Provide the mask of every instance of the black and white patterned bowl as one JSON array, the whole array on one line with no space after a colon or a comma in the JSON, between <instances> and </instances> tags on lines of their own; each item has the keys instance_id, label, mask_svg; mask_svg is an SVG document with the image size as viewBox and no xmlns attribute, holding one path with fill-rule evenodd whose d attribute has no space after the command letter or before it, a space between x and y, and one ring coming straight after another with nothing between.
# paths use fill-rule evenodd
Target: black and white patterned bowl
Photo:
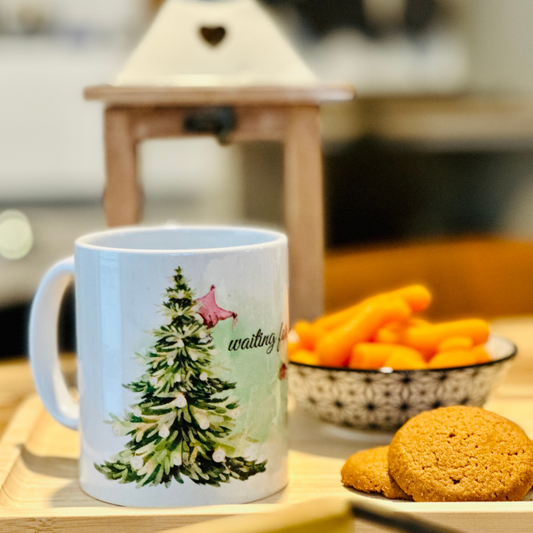
<instances>
[{"instance_id":1,"label":"black and white patterned bowl","mask_svg":"<svg viewBox=\"0 0 533 533\"><path fill-rule=\"evenodd\" d=\"M290 391L299 405L311 412L324 422L360 430L394 431L410 418L423 411L450 405L482 406L486 401L493 387L500 379L517 352L516 346L507 339L492 334L485 347L491 358L490 362L476 365L441 369L397 371L318 367L299 363L290 363L289 383Z\"/></svg>"}]
</instances>

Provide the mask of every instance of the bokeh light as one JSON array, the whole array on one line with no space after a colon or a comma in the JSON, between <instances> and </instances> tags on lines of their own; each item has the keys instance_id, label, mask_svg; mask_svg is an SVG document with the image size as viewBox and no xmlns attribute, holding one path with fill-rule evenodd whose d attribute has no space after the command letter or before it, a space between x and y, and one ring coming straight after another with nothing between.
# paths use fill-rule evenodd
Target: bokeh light
<instances>
[{"instance_id":1,"label":"bokeh light","mask_svg":"<svg viewBox=\"0 0 533 533\"><path fill-rule=\"evenodd\" d=\"M0 213L0 255L5 258L12 260L21 259L29 253L33 245L33 232L28 218L21 212L17 210L7 210Z\"/></svg>"}]
</instances>

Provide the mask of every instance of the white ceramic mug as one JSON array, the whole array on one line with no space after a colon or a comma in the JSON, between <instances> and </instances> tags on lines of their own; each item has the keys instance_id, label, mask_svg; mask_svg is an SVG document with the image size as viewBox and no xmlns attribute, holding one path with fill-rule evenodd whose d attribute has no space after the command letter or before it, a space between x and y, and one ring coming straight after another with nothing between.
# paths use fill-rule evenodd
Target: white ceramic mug
<instances>
[{"instance_id":1,"label":"white ceramic mug","mask_svg":"<svg viewBox=\"0 0 533 533\"><path fill-rule=\"evenodd\" d=\"M137 227L107 231L82 237L75 242L75 257L63 260L51 268L42 281L33 303L30 322L30 356L37 389L48 411L63 425L81 430L80 482L84 492L103 501L129 506L160 507L242 503L266 497L282 489L287 483L287 427L286 333L288 324L287 241L283 234L261 229L221 227ZM63 291L75 275L79 404L71 399L59 368L57 353L57 322Z\"/></svg>"}]
</instances>

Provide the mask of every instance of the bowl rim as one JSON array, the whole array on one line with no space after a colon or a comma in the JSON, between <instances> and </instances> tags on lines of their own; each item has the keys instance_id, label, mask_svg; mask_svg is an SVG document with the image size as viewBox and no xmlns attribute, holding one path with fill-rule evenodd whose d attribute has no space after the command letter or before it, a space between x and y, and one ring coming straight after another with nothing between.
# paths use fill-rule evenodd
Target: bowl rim
<instances>
[{"instance_id":1,"label":"bowl rim","mask_svg":"<svg viewBox=\"0 0 533 533\"><path fill-rule=\"evenodd\" d=\"M376 374L380 375L425 373L430 372L445 372L455 370L486 367L498 364L512 359L518 354L518 348L514 342L507 338L499 335L491 334L489 338L496 338L504 341L509 344L511 350L510 354L497 360L469 365L428 369L394 370L387 367L383 367L379 369L362 369L343 367L330 367L289 361L290 365L294 365L300 367L333 371L356 372L361 373ZM388 370L382 370L386 368Z\"/></svg>"}]
</instances>

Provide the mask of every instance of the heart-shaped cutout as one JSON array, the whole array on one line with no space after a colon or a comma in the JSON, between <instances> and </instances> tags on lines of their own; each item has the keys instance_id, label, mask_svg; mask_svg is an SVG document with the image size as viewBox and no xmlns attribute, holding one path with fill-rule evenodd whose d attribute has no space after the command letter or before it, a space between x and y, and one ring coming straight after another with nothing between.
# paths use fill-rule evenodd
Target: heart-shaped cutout
<instances>
[{"instance_id":1,"label":"heart-shaped cutout","mask_svg":"<svg viewBox=\"0 0 533 533\"><path fill-rule=\"evenodd\" d=\"M226 35L226 29L222 26L202 26L200 29L200 33L202 37L207 43L213 47L218 45L222 42Z\"/></svg>"}]
</instances>

